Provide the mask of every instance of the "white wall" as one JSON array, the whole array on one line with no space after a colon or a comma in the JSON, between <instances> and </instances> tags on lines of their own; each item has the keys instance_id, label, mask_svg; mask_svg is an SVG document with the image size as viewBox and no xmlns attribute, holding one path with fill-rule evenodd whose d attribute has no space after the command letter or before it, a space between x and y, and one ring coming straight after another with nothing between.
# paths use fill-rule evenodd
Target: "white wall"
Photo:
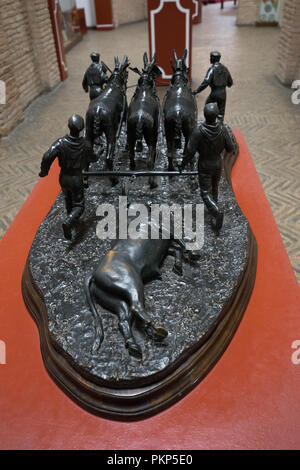
<instances>
[{"instance_id":1,"label":"white wall","mask_svg":"<svg viewBox=\"0 0 300 470\"><path fill-rule=\"evenodd\" d=\"M86 23L87 27L91 27L96 25L96 15L95 11L94 0L76 0L76 7L79 8L84 8L85 12Z\"/></svg>"}]
</instances>

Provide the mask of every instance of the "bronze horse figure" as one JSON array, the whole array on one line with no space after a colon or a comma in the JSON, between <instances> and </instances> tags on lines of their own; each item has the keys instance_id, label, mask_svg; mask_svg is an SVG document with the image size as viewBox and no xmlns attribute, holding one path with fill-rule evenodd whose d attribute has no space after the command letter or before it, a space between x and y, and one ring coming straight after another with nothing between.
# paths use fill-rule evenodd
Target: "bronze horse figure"
<instances>
[{"instance_id":1,"label":"bronze horse figure","mask_svg":"<svg viewBox=\"0 0 300 470\"><path fill-rule=\"evenodd\" d=\"M156 56L155 52L151 62L148 61L147 53L145 52L143 57L144 65L142 72L137 68L130 68L140 76L136 89L129 106L127 120L127 145L130 155L130 169L135 170L135 151L141 152L143 147L142 139L144 138L149 149L148 168L150 170L154 169L156 156L156 150L159 126L160 114L160 104L159 99L156 93L155 78L159 77L162 72L156 64ZM149 180L151 188L155 186L154 178L151 176Z\"/></svg>"},{"instance_id":2,"label":"bronze horse figure","mask_svg":"<svg viewBox=\"0 0 300 470\"><path fill-rule=\"evenodd\" d=\"M86 114L86 138L91 147L93 147L95 139L101 137L104 132L106 139L107 147L105 156L107 170L113 170L113 159L117 140L123 120L125 119L126 109L126 86L128 75L127 68L129 64L127 56L124 56L124 61L120 63L118 57L115 57L115 67L107 83L106 87L97 98L91 101L90 105Z\"/></svg>"},{"instance_id":3,"label":"bronze horse figure","mask_svg":"<svg viewBox=\"0 0 300 470\"><path fill-rule=\"evenodd\" d=\"M197 122L197 104L192 92L188 77L189 70L186 65L187 50L185 49L181 59L178 59L176 52L174 50L175 65L171 62L173 73L169 87L165 96L163 106L164 126L168 155L168 167L169 171L174 171L173 158L175 150L181 148L182 134L185 140L184 155L185 155L188 141Z\"/></svg>"}]
</instances>

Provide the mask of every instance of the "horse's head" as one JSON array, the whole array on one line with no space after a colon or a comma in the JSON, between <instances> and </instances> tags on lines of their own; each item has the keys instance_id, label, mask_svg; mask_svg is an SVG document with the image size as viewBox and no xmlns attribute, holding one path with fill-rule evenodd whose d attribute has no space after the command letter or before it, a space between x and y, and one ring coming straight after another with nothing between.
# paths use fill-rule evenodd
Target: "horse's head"
<instances>
[{"instance_id":1,"label":"horse's head","mask_svg":"<svg viewBox=\"0 0 300 470\"><path fill-rule=\"evenodd\" d=\"M143 56L144 67L143 68L141 72L137 67L133 68L129 68L134 72L137 73L140 77L139 81L138 82L138 86L146 85L151 86L155 85L154 84L154 80L162 74L162 73L159 67L157 66L156 61L156 54L155 52L151 61L148 60L147 52L145 52Z\"/></svg>"},{"instance_id":2,"label":"horse's head","mask_svg":"<svg viewBox=\"0 0 300 470\"><path fill-rule=\"evenodd\" d=\"M174 79L177 77L183 78L186 81L188 81L188 77L189 69L186 65L187 52L186 48L184 51L181 59L179 59L175 50L173 52L174 57L175 61L175 66L173 63L171 59L170 60L171 65L173 72L172 82L174 82Z\"/></svg>"},{"instance_id":3,"label":"horse's head","mask_svg":"<svg viewBox=\"0 0 300 470\"><path fill-rule=\"evenodd\" d=\"M110 77L109 82L116 82L120 85L126 85L128 77L128 73L127 68L129 67L130 63L127 56L124 56L123 62L121 64L117 56L115 56L114 59L115 63L115 67Z\"/></svg>"}]
</instances>

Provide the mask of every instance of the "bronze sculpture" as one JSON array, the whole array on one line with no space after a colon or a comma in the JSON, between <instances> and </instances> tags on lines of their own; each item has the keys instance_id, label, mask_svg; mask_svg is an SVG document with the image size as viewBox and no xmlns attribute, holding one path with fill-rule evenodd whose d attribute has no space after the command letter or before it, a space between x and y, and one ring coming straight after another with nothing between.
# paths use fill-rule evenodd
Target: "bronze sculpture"
<instances>
[{"instance_id":1,"label":"bronze sculpture","mask_svg":"<svg viewBox=\"0 0 300 470\"><path fill-rule=\"evenodd\" d=\"M62 226L65 238L71 241L72 237L72 228L75 222L82 214L84 210L84 192L82 171L90 160L92 155L91 148L85 140L80 134L84 128L84 121L81 116L74 114L69 118L68 123L70 134L60 138L53 143L47 152L43 155L39 176L43 177L47 176L51 166L57 157L61 168L59 178L60 183L65 200L65 205L67 213L67 217Z\"/></svg>"},{"instance_id":2,"label":"bronze sculpture","mask_svg":"<svg viewBox=\"0 0 300 470\"><path fill-rule=\"evenodd\" d=\"M104 84L108 82L107 71L107 67L103 63L99 63L100 58L100 54L94 51L90 56L92 60L92 64L89 66L84 75L82 83L82 86L86 93L89 92L90 101L99 96L103 89Z\"/></svg>"},{"instance_id":3,"label":"bronze sculpture","mask_svg":"<svg viewBox=\"0 0 300 470\"><path fill-rule=\"evenodd\" d=\"M65 201L60 194L39 228L29 254L22 281L23 296L27 307L38 324L45 367L58 384L80 405L91 412L107 418L126 420L145 418L164 409L181 398L206 376L228 345L243 315L254 283L256 262L256 244L248 223L236 203L230 180L230 172L238 153L238 145L229 127L217 121L218 109L216 103L205 106L205 120L195 128L197 106L187 81L186 51L180 60L174 52L173 78L165 100L165 128L169 137L167 149L162 132L158 132L157 171L123 169L124 152L117 146L115 166L121 169L113 172L114 147L118 139L124 149L126 136L121 126L126 114L126 86L128 61L126 56L122 64L115 57L115 67L107 87L90 105L87 115L86 141L79 136L84 124L82 117L74 115L69 119L70 135L57 140L43 158L40 176L46 176L53 161L57 156L61 167L60 179L68 214L64 227L64 235L71 239L73 224L85 209L85 230L74 244L57 243ZM162 211L159 220L163 220L165 207L171 211L199 205L203 216L185 235L153 236L149 219L143 229L153 238L126 238L120 228L131 207L124 203L124 211L116 210L119 198L118 189L91 183L84 201L82 169L98 158L93 152L93 145L103 133L107 139L106 164L110 169L95 168L86 176L163 176L172 177L172 183L150 192L144 178L131 187L131 200L141 205ZM186 140L181 171L199 151L198 174L202 197L209 211L203 212L203 204L199 204L188 179L197 172L169 172L165 168L167 154L172 169L172 151L181 146L182 134ZM207 228L197 257L190 256L192 248L180 240L184 236L186 242L201 229L201 223ZM141 76L140 88L155 95L154 77L145 77L151 65L144 54L144 69ZM116 235L99 236L99 225L105 227L106 212L113 212ZM219 179L221 205L226 208L226 221L219 239L214 234L222 227L223 215L218 200ZM193 221L193 211L187 211L175 226L180 227L187 219ZM210 213L216 218L213 227L209 226ZM141 226L140 215L134 221L133 227ZM221 175L223 148L225 173ZM134 152L139 140L130 146ZM175 265L167 256L175 256ZM155 341L145 341L144 335Z\"/></svg>"},{"instance_id":4,"label":"bronze sculpture","mask_svg":"<svg viewBox=\"0 0 300 470\"><path fill-rule=\"evenodd\" d=\"M196 95L201 92L209 86L211 87L211 92L206 101L206 104L216 102L219 109L219 113L218 118L221 122L224 120L226 101L226 87L230 87L233 85L233 81L231 75L229 71L224 65L220 63L221 54L217 51L212 51L210 55L210 61L212 65L209 69L203 81L197 89L192 93Z\"/></svg>"},{"instance_id":5,"label":"bronze sculpture","mask_svg":"<svg viewBox=\"0 0 300 470\"><path fill-rule=\"evenodd\" d=\"M188 78L188 69L185 63L187 55L187 50L185 50L181 59L178 59L176 52L174 50L175 65L171 63L173 70L173 75L167 92L164 99L163 108L165 136L166 137L168 154L168 169L173 172L174 168L173 159L175 149L181 148L181 139L183 134L185 141L185 145L183 153L185 154L188 141L191 135L197 120L197 104L191 89Z\"/></svg>"},{"instance_id":6,"label":"bronze sculpture","mask_svg":"<svg viewBox=\"0 0 300 470\"><path fill-rule=\"evenodd\" d=\"M145 52L143 57L144 65L142 72L135 68L130 69L140 76L136 89L128 109L127 122L127 145L130 155L130 169L135 170L135 150L141 152L143 147L142 140L144 138L149 149L148 168L154 170L156 155L157 138L159 126L160 110L160 106L159 99L156 93L155 83L155 79L161 75L161 71L156 64L156 56L155 52L151 62L148 61L147 53ZM149 181L151 188L155 186L154 178L152 176Z\"/></svg>"},{"instance_id":7,"label":"bronze sculpture","mask_svg":"<svg viewBox=\"0 0 300 470\"><path fill-rule=\"evenodd\" d=\"M229 153L234 151L233 144L226 128L220 122L216 122L219 111L216 103L209 103L205 105L204 112L205 121L202 121L194 130L188 143L187 152L180 168L183 170L188 162L191 161L197 152L199 153L198 164L198 176L202 199L209 211L216 218L215 227L217 233L221 229L224 215L218 205L218 188L222 170L222 162L221 155L224 150Z\"/></svg>"}]
</instances>

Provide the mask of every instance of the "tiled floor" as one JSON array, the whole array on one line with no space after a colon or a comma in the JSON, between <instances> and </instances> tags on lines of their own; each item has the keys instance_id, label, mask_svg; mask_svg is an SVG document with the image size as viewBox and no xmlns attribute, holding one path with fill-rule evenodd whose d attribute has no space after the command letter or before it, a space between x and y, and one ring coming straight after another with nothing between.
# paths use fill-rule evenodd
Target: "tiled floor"
<instances>
[{"instance_id":1,"label":"tiled floor","mask_svg":"<svg viewBox=\"0 0 300 470\"><path fill-rule=\"evenodd\" d=\"M228 92L226 120L231 126L242 130L255 163L297 277L300 282L300 244L299 240L300 220L300 192L299 188L300 170L299 154L300 146L300 107L291 103L291 89L281 85L275 77L277 43L279 35L279 28L235 27L235 9L227 4L221 12L219 5L203 6L203 22L193 27L193 88L200 83L209 65L209 53L213 48L222 51L222 59L232 73L234 85ZM44 94L34 101L26 111L26 120L7 137L0 142L0 237L4 234L37 180L41 157L50 144L67 131L66 124L69 115L75 112L84 116L88 105L88 97L81 88L82 76L90 61L89 53L94 50L100 51L103 60L112 67L114 55L128 55L133 65L141 66L143 52L148 49L147 22L124 25L115 31L100 32L90 31L78 45L67 54L69 78L52 92ZM203 107L208 89L197 97L200 112ZM136 83L135 75L130 73L128 85ZM166 88L159 88L159 96L163 97ZM127 91L129 100L133 92L132 88Z\"/></svg>"}]
</instances>

